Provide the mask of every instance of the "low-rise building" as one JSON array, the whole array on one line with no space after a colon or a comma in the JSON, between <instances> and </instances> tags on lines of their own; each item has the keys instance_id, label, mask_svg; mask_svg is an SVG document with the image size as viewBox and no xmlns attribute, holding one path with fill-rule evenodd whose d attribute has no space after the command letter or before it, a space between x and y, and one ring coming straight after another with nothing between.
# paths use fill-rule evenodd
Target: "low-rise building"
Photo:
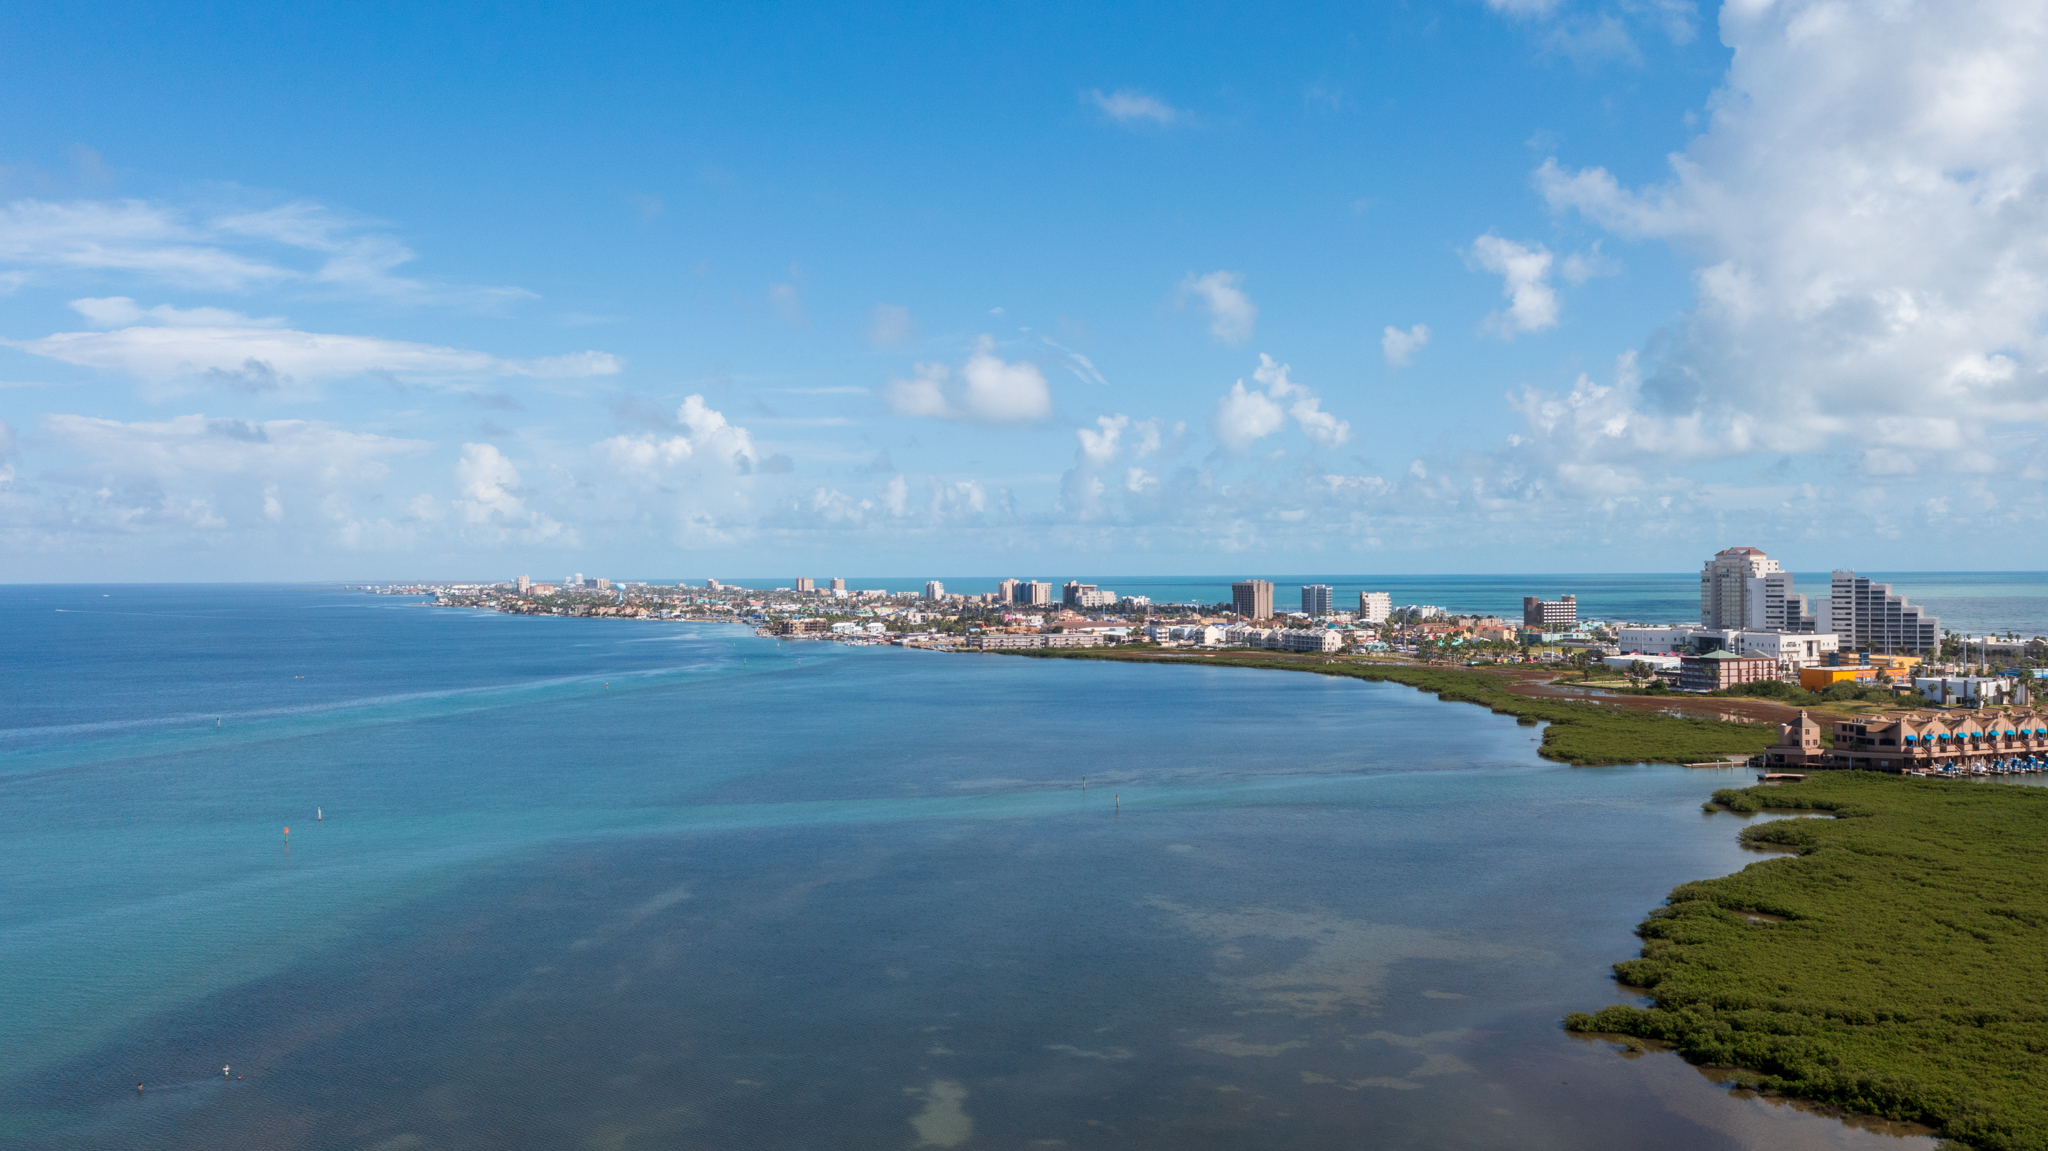
<instances>
[{"instance_id":1,"label":"low-rise building","mask_svg":"<svg viewBox=\"0 0 2048 1151\"><path fill-rule=\"evenodd\" d=\"M1305 629L1283 629L1278 632L1279 649L1292 652L1336 652L1342 647L1342 633L1332 629L1309 628Z\"/></svg>"},{"instance_id":2,"label":"low-rise building","mask_svg":"<svg viewBox=\"0 0 2048 1151\"><path fill-rule=\"evenodd\" d=\"M1358 618L1360 622L1379 624L1386 622L1392 613L1391 594L1387 592L1368 592L1359 592Z\"/></svg>"},{"instance_id":3,"label":"low-rise building","mask_svg":"<svg viewBox=\"0 0 2048 1151\"><path fill-rule=\"evenodd\" d=\"M1777 679L1781 676L1778 661L1768 656L1742 655L1725 651L1714 651L1703 654L1680 656L1679 688L1684 691L1705 692L1724 689L1743 683Z\"/></svg>"},{"instance_id":4,"label":"low-rise building","mask_svg":"<svg viewBox=\"0 0 2048 1151\"><path fill-rule=\"evenodd\" d=\"M1941 706L1981 707L1998 706L2021 699L2025 692L2024 686L2013 677L1999 676L1980 677L1973 676L1939 677L1928 676L1912 678L1912 686L1931 703Z\"/></svg>"},{"instance_id":5,"label":"low-rise building","mask_svg":"<svg viewBox=\"0 0 2048 1151\"><path fill-rule=\"evenodd\" d=\"M1769 768L1809 767L1904 772L1978 773L2048 767L2048 716L2027 706L1856 718L1834 721L1832 747L1821 748L1818 722L1802 711L1794 723L1781 725L1779 742L1765 750L1762 757Z\"/></svg>"}]
</instances>

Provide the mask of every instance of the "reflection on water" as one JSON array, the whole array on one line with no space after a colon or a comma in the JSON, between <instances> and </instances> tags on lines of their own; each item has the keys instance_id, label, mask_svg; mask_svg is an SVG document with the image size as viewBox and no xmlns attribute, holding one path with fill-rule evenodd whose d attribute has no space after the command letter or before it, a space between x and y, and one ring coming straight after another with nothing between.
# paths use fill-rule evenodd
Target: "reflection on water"
<instances>
[{"instance_id":1,"label":"reflection on water","mask_svg":"<svg viewBox=\"0 0 2048 1151\"><path fill-rule=\"evenodd\" d=\"M1393 686L1214 668L1106 667L867 650L821 654L796 668L590 698L542 693L517 709L372 716L196 754L183 748L14 777L0 809L0 862L14 873L0 935L11 1064L0 1086L0 1133L26 1148L301 1149L975 1147L1901 1147L1895 1136L1732 1093L1665 1054L1628 1059L1562 1032L1563 1013L1629 999L1608 968L1637 949L1630 930L1676 883L1744 866L1736 816L1700 816L1701 799L1754 773L1676 768L1573 769L1543 762L1514 720ZM506 619L500 641L541 675L555 643L644 644L646 627L543 629ZM774 659L772 644L692 632L691 660ZM315 795L329 813L282 857L275 818Z\"/></svg>"}]
</instances>

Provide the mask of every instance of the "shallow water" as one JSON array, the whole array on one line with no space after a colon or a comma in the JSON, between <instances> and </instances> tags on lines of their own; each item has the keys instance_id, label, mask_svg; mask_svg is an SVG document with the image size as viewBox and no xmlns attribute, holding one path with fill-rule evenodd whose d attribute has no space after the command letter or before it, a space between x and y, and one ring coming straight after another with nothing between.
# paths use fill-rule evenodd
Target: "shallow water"
<instances>
[{"instance_id":1,"label":"shallow water","mask_svg":"<svg viewBox=\"0 0 2048 1151\"><path fill-rule=\"evenodd\" d=\"M1745 866L1736 816L1701 814L1701 799L1745 773L1671 768L1568 769L1535 758L1536 729L1398 687L1244 669L1110 666L760 641L738 629L504 617L305 589L40 589L0 590L7 665L0 740L0 1132L31 1148L996 1147L1901 1147L1899 1139L1726 1090L1668 1054L1633 1057L1559 1030L1563 1012L1622 1000L1607 965L1636 951L1630 928L1676 883Z\"/></svg>"}]
</instances>

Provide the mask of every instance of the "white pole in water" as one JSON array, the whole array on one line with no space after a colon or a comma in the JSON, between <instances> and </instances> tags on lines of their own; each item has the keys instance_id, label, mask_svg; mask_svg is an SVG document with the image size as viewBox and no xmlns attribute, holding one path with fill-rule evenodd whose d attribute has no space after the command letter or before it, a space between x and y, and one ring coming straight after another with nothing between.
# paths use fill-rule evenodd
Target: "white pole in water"
<instances>
[{"instance_id":1,"label":"white pole in water","mask_svg":"<svg viewBox=\"0 0 2048 1151\"><path fill-rule=\"evenodd\" d=\"M320 808L316 807L316 822L324 821L324 811Z\"/></svg>"}]
</instances>

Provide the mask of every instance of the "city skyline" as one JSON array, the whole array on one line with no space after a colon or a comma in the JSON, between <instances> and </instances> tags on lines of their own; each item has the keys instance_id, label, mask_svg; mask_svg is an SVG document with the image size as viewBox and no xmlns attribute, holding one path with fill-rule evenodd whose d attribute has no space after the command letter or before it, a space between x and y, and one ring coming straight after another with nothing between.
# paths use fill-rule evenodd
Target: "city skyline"
<instances>
[{"instance_id":1,"label":"city skyline","mask_svg":"<svg viewBox=\"0 0 2048 1151\"><path fill-rule=\"evenodd\" d=\"M2048 112L2048 85L2029 64L2048 36L2022 5L1490 0L1373 10L993 9L928 18L870 6L781 15L737 7L519 17L228 8L209 18L116 4L0 15L0 36L44 46L0 80L11 135L0 173L0 581L433 578L524 571L948 570L962 552L1003 571L1550 573L1683 571L1729 539L1759 541L1792 570L2025 570L2048 566L2024 529L2048 513L2042 368L2048 258L2030 238L2048 191L2032 125ZM192 59L243 61L192 82Z\"/></svg>"}]
</instances>

